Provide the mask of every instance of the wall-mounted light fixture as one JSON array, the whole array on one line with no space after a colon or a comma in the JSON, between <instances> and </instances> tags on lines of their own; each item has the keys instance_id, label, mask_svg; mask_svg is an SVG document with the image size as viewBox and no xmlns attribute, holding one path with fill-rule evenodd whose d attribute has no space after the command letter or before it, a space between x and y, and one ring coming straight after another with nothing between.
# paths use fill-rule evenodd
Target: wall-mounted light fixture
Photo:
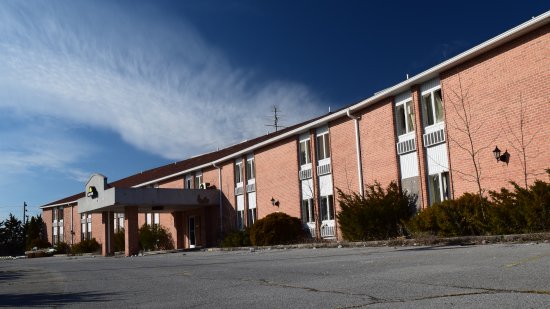
<instances>
[{"instance_id":1,"label":"wall-mounted light fixture","mask_svg":"<svg viewBox=\"0 0 550 309\"><path fill-rule=\"evenodd\" d=\"M493 151L494 156L498 163L499 162L504 162L508 165L510 157L510 155L507 151L507 149L501 156L501 152L497 145Z\"/></svg>"},{"instance_id":2,"label":"wall-mounted light fixture","mask_svg":"<svg viewBox=\"0 0 550 309\"><path fill-rule=\"evenodd\" d=\"M272 197L270 201L271 201L272 205L273 206L277 206L278 208L279 204L279 200L277 200Z\"/></svg>"}]
</instances>

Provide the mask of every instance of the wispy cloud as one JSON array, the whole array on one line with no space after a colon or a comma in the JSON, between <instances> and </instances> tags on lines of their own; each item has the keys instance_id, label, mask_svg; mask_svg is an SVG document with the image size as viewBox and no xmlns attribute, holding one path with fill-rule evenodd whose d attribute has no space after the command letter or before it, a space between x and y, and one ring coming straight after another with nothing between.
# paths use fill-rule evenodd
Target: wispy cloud
<instances>
[{"instance_id":1,"label":"wispy cloud","mask_svg":"<svg viewBox=\"0 0 550 309\"><path fill-rule=\"evenodd\" d=\"M52 173L58 173L82 183L89 177L89 172L77 167L78 161L94 154L93 147L87 143L58 128L47 122L35 120L33 123L24 127L8 128L3 126L0 132L0 140L5 142L0 144L0 185L5 185L11 182L20 182L22 179L13 176L27 175L31 177L36 170Z\"/></svg>"},{"instance_id":2,"label":"wispy cloud","mask_svg":"<svg viewBox=\"0 0 550 309\"><path fill-rule=\"evenodd\" d=\"M60 3L50 1L29 3L15 2L3 2L0 13L0 107L29 114L44 115L114 131L126 141L140 149L172 159L181 159L187 156L210 150L265 133L265 116L269 114L270 106L277 105L285 112L287 123L298 122L319 113L319 100L305 86L287 81L275 81L257 84L254 71L237 68L228 63L221 52L204 41L191 26L181 21L161 19L152 8L131 11L106 2L97 3L71 2ZM37 156L29 149L24 149L25 154L5 152L3 156L19 157L21 165L33 163ZM50 165L64 164L56 154L52 152ZM47 160L43 154L39 160Z\"/></svg>"}]
</instances>

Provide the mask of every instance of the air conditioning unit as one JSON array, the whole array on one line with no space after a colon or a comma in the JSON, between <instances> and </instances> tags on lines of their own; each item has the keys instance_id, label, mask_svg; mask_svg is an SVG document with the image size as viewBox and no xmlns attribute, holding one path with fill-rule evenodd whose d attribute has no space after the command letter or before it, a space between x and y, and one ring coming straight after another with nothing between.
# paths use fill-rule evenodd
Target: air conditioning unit
<instances>
[{"instance_id":1,"label":"air conditioning unit","mask_svg":"<svg viewBox=\"0 0 550 309\"><path fill-rule=\"evenodd\" d=\"M210 183L200 183L199 188L200 189L208 189L206 188L210 187Z\"/></svg>"}]
</instances>

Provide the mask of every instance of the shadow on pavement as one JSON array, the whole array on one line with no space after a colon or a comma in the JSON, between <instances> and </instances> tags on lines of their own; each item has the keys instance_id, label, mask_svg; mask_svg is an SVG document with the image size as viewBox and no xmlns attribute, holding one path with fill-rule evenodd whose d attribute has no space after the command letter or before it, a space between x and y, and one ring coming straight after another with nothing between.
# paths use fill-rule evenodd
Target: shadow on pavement
<instances>
[{"instance_id":1,"label":"shadow on pavement","mask_svg":"<svg viewBox=\"0 0 550 309\"><path fill-rule=\"evenodd\" d=\"M16 294L0 294L0 307L20 307L43 306L58 306L73 303L87 303L113 300L112 297L116 293L90 293L85 292L81 293L38 293Z\"/></svg>"}]
</instances>

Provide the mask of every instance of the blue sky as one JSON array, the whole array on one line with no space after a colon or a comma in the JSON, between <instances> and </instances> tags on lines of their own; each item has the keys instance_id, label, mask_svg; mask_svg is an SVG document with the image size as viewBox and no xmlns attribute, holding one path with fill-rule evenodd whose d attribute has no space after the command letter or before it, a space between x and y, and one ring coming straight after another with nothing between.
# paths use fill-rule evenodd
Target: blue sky
<instances>
[{"instance_id":1,"label":"blue sky","mask_svg":"<svg viewBox=\"0 0 550 309\"><path fill-rule=\"evenodd\" d=\"M21 218L23 200L30 206L29 215L39 214L39 206L83 190L84 183L91 173L99 172L114 180L151 168L230 145L266 133L270 106L277 105L282 112L282 125L289 125L356 102L403 80L406 74L414 75L548 10L543 1L499 2L468 1L452 2L452 6L440 1L403 2L381 1L162 1L13 1L0 1L0 220L5 219L10 211Z\"/></svg>"}]
</instances>

